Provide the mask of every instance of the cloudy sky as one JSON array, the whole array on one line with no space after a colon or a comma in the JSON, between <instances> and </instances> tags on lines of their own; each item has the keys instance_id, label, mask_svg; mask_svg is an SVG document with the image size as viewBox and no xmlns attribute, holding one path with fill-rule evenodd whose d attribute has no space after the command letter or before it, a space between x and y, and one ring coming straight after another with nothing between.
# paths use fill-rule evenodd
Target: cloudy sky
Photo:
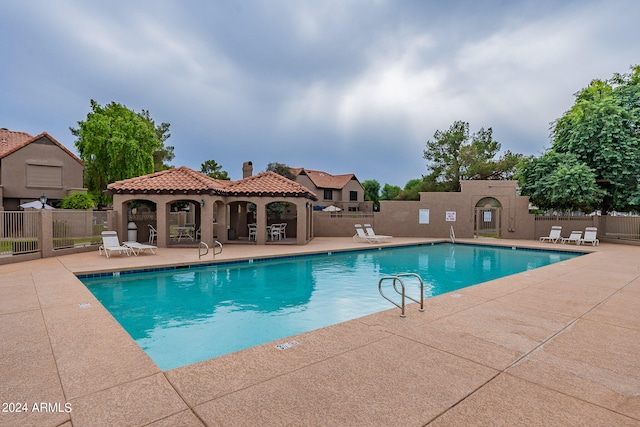
<instances>
[{"instance_id":1,"label":"cloudy sky","mask_svg":"<svg viewBox=\"0 0 640 427\"><path fill-rule=\"evenodd\" d=\"M35 134L45 131L75 152L75 139L68 129L86 118L92 98L102 105L115 101L137 112L146 109L157 123L169 122L172 137L166 143L175 147L174 167L183 165L199 170L202 162L213 158L235 179L241 178L242 161L253 160L255 172L263 171L271 161L335 174L354 173L361 181L369 179L400 186L428 172L421 153L436 130L446 130L456 119L469 122L471 131L491 127L503 150L537 155L550 146L549 125L573 105L574 94L595 78L606 79L640 62L639 0L423 1L397 0L268 0L93 1L3 0L0 4L1 73L0 127Z\"/></svg>"}]
</instances>

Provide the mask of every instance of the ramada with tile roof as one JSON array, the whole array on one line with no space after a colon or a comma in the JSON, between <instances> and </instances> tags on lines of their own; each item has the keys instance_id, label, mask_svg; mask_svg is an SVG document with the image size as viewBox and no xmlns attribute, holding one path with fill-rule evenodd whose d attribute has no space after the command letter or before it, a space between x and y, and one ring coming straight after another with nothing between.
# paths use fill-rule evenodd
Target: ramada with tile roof
<instances>
[{"instance_id":1,"label":"ramada with tile roof","mask_svg":"<svg viewBox=\"0 0 640 427\"><path fill-rule=\"evenodd\" d=\"M0 132L0 209L9 210L18 210L20 204L29 201L37 200L42 194L46 195L52 204L74 192L83 191L83 176L84 164L78 157L46 132L33 136L25 132L13 131L1 127Z\"/></svg>"},{"instance_id":2,"label":"ramada with tile roof","mask_svg":"<svg viewBox=\"0 0 640 427\"><path fill-rule=\"evenodd\" d=\"M194 227L199 230L202 241L211 245L215 239L222 242L241 241L248 236L248 225L255 222L257 229L255 243L264 244L268 241L267 226L282 219L269 217L268 205L275 202L285 203L289 210L293 212L288 234L298 244L306 244L313 236L311 216L312 212L312 202L317 200L316 194L299 184L273 172L264 172L235 181L216 180L187 167L183 166L143 176L115 182L108 185L106 192L114 195L113 209L120 213L120 230L126 230L129 219L130 203L142 200L156 204L156 222L154 226L158 231L158 246L165 247L171 244L171 230L169 217L172 205L178 202L188 202L194 211Z\"/></svg>"},{"instance_id":3,"label":"ramada with tile roof","mask_svg":"<svg viewBox=\"0 0 640 427\"><path fill-rule=\"evenodd\" d=\"M338 207L346 211L361 211L370 212L374 209L372 202L365 202L364 187L353 173L336 175L321 171L302 168L291 168L292 173L296 176L296 182L308 188L317 194L319 199L316 209L333 205Z\"/></svg>"}]
</instances>

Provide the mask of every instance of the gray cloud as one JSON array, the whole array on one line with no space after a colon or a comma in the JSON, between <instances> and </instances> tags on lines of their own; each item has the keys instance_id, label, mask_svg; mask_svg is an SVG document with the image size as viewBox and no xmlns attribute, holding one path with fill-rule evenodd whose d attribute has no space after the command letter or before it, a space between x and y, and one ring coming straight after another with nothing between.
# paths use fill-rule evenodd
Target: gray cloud
<instances>
[{"instance_id":1,"label":"gray cloud","mask_svg":"<svg viewBox=\"0 0 640 427\"><path fill-rule=\"evenodd\" d=\"M640 13L640 4L632 0L564 2L548 1L476 1L444 2L346 1L300 2L287 1L239 2L230 1L79 2L11 1L1 4L3 49L2 104L0 108L0 126L35 134L47 131L72 150L74 140L68 129L87 116L90 98L104 104L115 100L136 111L147 109L156 121L172 123L169 144L175 145L175 164L199 169L201 162L213 158L237 180L243 160L252 160L257 171L276 161L338 174L354 172L359 177L402 186L410 179L427 173L421 150L436 130L448 128L456 119L468 121L473 131L490 126L504 150L536 155L549 146L549 124L573 104L573 94L595 78L606 79L638 62L640 32L635 22Z\"/></svg>"}]
</instances>

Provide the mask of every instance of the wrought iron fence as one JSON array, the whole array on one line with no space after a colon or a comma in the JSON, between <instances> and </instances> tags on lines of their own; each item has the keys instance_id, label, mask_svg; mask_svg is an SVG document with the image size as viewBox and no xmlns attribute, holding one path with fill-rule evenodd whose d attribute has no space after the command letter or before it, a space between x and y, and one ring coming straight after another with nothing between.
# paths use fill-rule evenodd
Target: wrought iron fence
<instances>
[{"instance_id":1,"label":"wrought iron fence","mask_svg":"<svg viewBox=\"0 0 640 427\"><path fill-rule=\"evenodd\" d=\"M2 211L0 214L0 256L38 252L41 250L38 233L40 229L40 213L36 211Z\"/></svg>"}]
</instances>

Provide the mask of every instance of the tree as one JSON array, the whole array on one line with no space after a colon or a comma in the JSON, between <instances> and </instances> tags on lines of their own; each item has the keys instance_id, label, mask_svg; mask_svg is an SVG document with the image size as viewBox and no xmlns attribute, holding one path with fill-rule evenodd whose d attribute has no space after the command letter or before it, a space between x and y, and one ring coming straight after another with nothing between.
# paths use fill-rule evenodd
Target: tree
<instances>
[{"instance_id":1,"label":"tree","mask_svg":"<svg viewBox=\"0 0 640 427\"><path fill-rule=\"evenodd\" d=\"M288 165L276 162L273 162L268 164L266 171L274 172L291 180L295 181L296 177Z\"/></svg>"},{"instance_id":2,"label":"tree","mask_svg":"<svg viewBox=\"0 0 640 427\"><path fill-rule=\"evenodd\" d=\"M230 180L227 171L222 170L222 166L217 164L216 160L207 160L201 164L201 172L207 175L212 178L223 180Z\"/></svg>"},{"instance_id":3,"label":"tree","mask_svg":"<svg viewBox=\"0 0 640 427\"><path fill-rule=\"evenodd\" d=\"M470 137L469 132L469 123L461 121L455 121L447 131L437 130L434 134L434 139L426 143L427 149L423 151L423 158L430 162L429 167L430 171L425 186L435 188L439 188L444 191L460 191L460 181L467 179L501 179L512 176L515 172L515 164L522 158L509 152L501 159L497 161L493 160L500 149L500 145L497 141L493 140L491 128L486 129L482 128ZM443 186L435 185L442 182Z\"/></svg>"},{"instance_id":4,"label":"tree","mask_svg":"<svg viewBox=\"0 0 640 427\"><path fill-rule=\"evenodd\" d=\"M366 180L362 182L364 188L364 192L365 200L373 202L374 211L379 211L379 201L380 185L377 180Z\"/></svg>"},{"instance_id":5,"label":"tree","mask_svg":"<svg viewBox=\"0 0 640 427\"><path fill-rule=\"evenodd\" d=\"M523 160L519 168L520 188L521 194L529 195L531 203L542 209L549 209L561 211L592 211L601 199L602 193L596 184L595 174L587 164L580 161L573 153L560 153L551 151L538 158L532 157Z\"/></svg>"},{"instance_id":6,"label":"tree","mask_svg":"<svg viewBox=\"0 0 640 427\"><path fill-rule=\"evenodd\" d=\"M391 184L385 184L382 189L380 197L380 200L392 200L396 199L402 190L399 186L389 185Z\"/></svg>"},{"instance_id":7,"label":"tree","mask_svg":"<svg viewBox=\"0 0 640 427\"><path fill-rule=\"evenodd\" d=\"M597 183L602 191L602 199L598 207L605 211L638 209L640 205L640 66L634 66L631 73L627 75L616 74L609 81L593 80L588 87L576 93L576 102L552 127L553 144L551 149L559 153L570 153L590 167L595 174Z\"/></svg>"},{"instance_id":8,"label":"tree","mask_svg":"<svg viewBox=\"0 0 640 427\"><path fill-rule=\"evenodd\" d=\"M288 165L276 162L273 162L268 164L266 171L270 171L278 174L295 182L296 177ZM287 202L273 202L267 205L267 218L280 218L283 213L287 210L290 204Z\"/></svg>"},{"instance_id":9,"label":"tree","mask_svg":"<svg viewBox=\"0 0 640 427\"><path fill-rule=\"evenodd\" d=\"M154 130L144 118L120 104L113 102L103 107L91 99L91 110L84 121L79 121L77 129L70 128L73 135L77 137L75 144L78 150L80 157L85 162L85 175L86 185L90 194L99 206L110 203L111 197L103 193L109 183L154 172L154 162L153 153L162 147L162 143L158 139Z\"/></svg>"},{"instance_id":10,"label":"tree","mask_svg":"<svg viewBox=\"0 0 640 427\"><path fill-rule=\"evenodd\" d=\"M423 179L418 178L410 180L407 182L403 190L397 195L396 199L401 200L420 200L419 192L427 191L426 189L428 181L426 177L421 178Z\"/></svg>"},{"instance_id":11,"label":"tree","mask_svg":"<svg viewBox=\"0 0 640 427\"><path fill-rule=\"evenodd\" d=\"M164 145L165 141L172 135L169 132L170 123L164 123L164 122L156 126L154 121L150 116L149 111L143 109L140 115L154 131L158 140L162 143L162 147L158 149L153 153L154 163L154 172L170 169L172 166L166 163L172 161L175 157L173 146Z\"/></svg>"}]
</instances>

